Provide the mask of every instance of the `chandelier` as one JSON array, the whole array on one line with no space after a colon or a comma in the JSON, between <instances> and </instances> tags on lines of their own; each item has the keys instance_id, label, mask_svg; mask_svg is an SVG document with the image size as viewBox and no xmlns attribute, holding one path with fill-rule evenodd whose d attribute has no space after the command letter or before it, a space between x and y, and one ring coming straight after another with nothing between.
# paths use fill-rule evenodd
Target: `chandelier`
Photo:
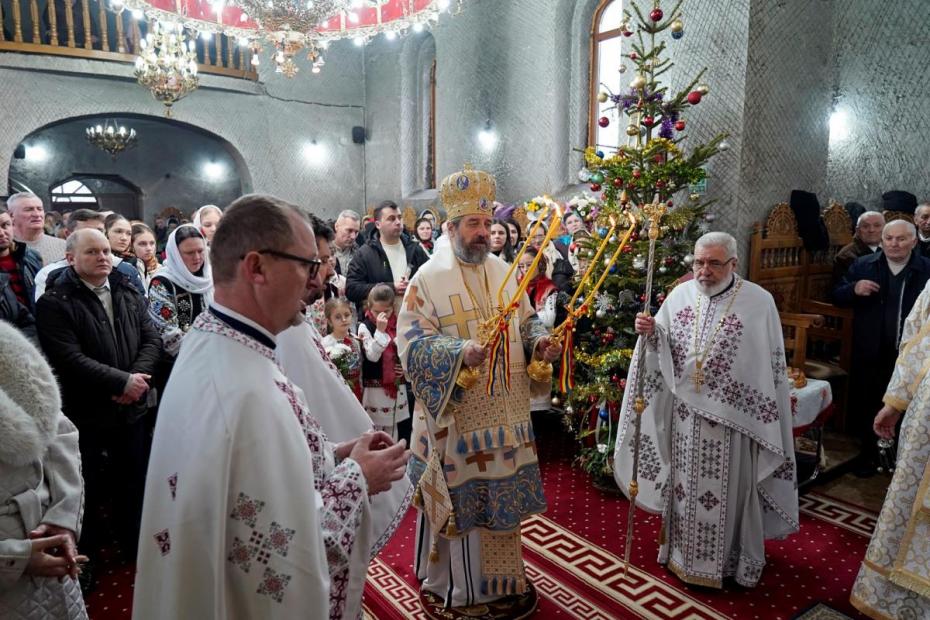
<instances>
[{"instance_id":1,"label":"chandelier","mask_svg":"<svg viewBox=\"0 0 930 620\"><path fill-rule=\"evenodd\" d=\"M137 135L135 130L121 125L117 126L115 121L108 120L102 125L98 124L85 129L86 139L92 144L109 153L114 160L118 154L135 146L137 142Z\"/></svg>"},{"instance_id":2,"label":"chandelier","mask_svg":"<svg viewBox=\"0 0 930 620\"><path fill-rule=\"evenodd\" d=\"M149 89L154 98L166 106L166 116L171 117L171 106L197 88L199 84L197 59L195 43L186 38L184 25L180 23L162 22L153 20L148 34L140 42L141 51L135 62L135 73L138 83Z\"/></svg>"}]
</instances>

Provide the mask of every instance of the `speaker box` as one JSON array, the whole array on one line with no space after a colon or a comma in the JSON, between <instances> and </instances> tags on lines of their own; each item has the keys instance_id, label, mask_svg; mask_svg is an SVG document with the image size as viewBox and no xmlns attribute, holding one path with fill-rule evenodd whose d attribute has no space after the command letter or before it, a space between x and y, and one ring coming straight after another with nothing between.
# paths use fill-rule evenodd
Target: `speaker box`
<instances>
[{"instance_id":1,"label":"speaker box","mask_svg":"<svg viewBox=\"0 0 930 620\"><path fill-rule=\"evenodd\" d=\"M14 159L25 159L25 147L23 144L19 144L14 150L13 155Z\"/></svg>"},{"instance_id":2,"label":"speaker box","mask_svg":"<svg viewBox=\"0 0 930 620\"><path fill-rule=\"evenodd\" d=\"M353 143L358 144L364 144L366 139L366 132L364 127L360 126L352 126L352 139Z\"/></svg>"}]
</instances>

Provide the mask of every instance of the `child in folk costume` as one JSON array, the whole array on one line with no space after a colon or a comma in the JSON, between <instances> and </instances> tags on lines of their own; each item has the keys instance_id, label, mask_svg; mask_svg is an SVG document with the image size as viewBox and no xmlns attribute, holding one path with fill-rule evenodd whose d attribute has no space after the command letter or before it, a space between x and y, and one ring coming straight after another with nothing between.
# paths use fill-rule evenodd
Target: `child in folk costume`
<instances>
[{"instance_id":1,"label":"child in folk costume","mask_svg":"<svg viewBox=\"0 0 930 620\"><path fill-rule=\"evenodd\" d=\"M564 312L560 310L566 303L559 303L559 289L551 279L546 275L547 267L547 258L544 254L539 261L535 274L528 272L539 251L530 245L520 258L517 266L518 276L521 281L525 278L529 278L530 282L526 290L529 300L539 319L548 330L552 330L559 320L565 320ZM551 384L541 383L531 379L530 383L531 411L546 411L550 409L551 403Z\"/></svg>"},{"instance_id":2,"label":"child in folk costume","mask_svg":"<svg viewBox=\"0 0 930 620\"><path fill-rule=\"evenodd\" d=\"M345 298L333 297L326 301L323 312L329 328L329 334L323 338L322 343L327 354L340 371L343 377L358 399L362 402L361 357L361 349L358 338L350 332L354 312L352 306Z\"/></svg>"},{"instance_id":3,"label":"child in folk costume","mask_svg":"<svg viewBox=\"0 0 930 620\"><path fill-rule=\"evenodd\" d=\"M394 311L395 293L390 285L382 283L373 287L369 293L364 321L359 324L358 333L362 340L365 356L363 363L363 392L362 403L376 430L382 430L390 434L396 439L409 438L411 423L407 392L395 342L397 317Z\"/></svg>"}]
</instances>

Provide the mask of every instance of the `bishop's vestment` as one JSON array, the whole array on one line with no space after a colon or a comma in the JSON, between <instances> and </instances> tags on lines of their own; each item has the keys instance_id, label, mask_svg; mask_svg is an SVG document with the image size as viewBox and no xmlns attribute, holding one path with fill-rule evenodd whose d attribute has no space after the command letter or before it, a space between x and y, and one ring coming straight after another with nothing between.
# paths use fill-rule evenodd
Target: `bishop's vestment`
<instances>
[{"instance_id":1,"label":"bishop's vestment","mask_svg":"<svg viewBox=\"0 0 930 620\"><path fill-rule=\"evenodd\" d=\"M891 620L901 618L930 618L930 377L927 372L930 368L930 288L925 287L906 320L901 339L902 349L883 400L887 404L904 413L899 436L895 471L868 549L852 591L851 602L861 611L874 618Z\"/></svg>"},{"instance_id":2,"label":"bishop's vestment","mask_svg":"<svg viewBox=\"0 0 930 620\"><path fill-rule=\"evenodd\" d=\"M418 522L415 567L424 589L443 598L447 607L462 607L528 591L521 551L520 524L523 519L546 509L530 418L529 381L525 361L545 332L524 295L511 321L508 334L511 383L509 392L499 381L491 398L484 391L490 365L484 363L479 383L467 391L455 385L468 339L478 341L478 322L496 310L498 289L509 266L492 254L479 266L460 262L449 247L437 250L410 282L398 320L397 343L406 374L417 400L408 469L411 481L418 485L422 503ZM510 302L517 289L514 277L506 285L505 302Z\"/></svg>"},{"instance_id":3,"label":"bishop's vestment","mask_svg":"<svg viewBox=\"0 0 930 620\"><path fill-rule=\"evenodd\" d=\"M765 564L764 539L783 537L798 530L798 505L789 390L779 317L771 295L756 285L735 276L728 289L710 298L700 292L694 280L680 284L672 291L656 315L653 336L639 339L625 392L614 463L616 481L628 496L632 476L634 396L638 373L644 373L646 408L642 416L637 506L663 516L658 560L687 583L720 588L724 578L733 576L742 586L756 586Z\"/></svg>"},{"instance_id":4,"label":"bishop's vestment","mask_svg":"<svg viewBox=\"0 0 930 620\"><path fill-rule=\"evenodd\" d=\"M160 406L146 484L132 616L137 619L342 618L347 594L349 561L358 535L368 517L367 485L359 465L349 458L336 465L330 444L307 407L303 393L286 378L274 361L274 336L247 318L215 303L198 317L185 338Z\"/></svg>"}]
</instances>

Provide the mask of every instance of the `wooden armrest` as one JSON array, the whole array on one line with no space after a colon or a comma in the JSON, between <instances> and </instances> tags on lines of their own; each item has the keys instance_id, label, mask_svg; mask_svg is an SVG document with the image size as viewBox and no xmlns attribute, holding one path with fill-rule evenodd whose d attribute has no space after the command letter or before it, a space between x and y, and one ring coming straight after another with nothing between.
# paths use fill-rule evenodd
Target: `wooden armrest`
<instances>
[{"instance_id":1,"label":"wooden armrest","mask_svg":"<svg viewBox=\"0 0 930 620\"><path fill-rule=\"evenodd\" d=\"M844 319L852 320L853 316L853 308L843 308L824 302L808 299L802 301L801 307L804 312L812 313Z\"/></svg>"},{"instance_id":2,"label":"wooden armrest","mask_svg":"<svg viewBox=\"0 0 930 620\"><path fill-rule=\"evenodd\" d=\"M819 314L801 313L779 312L780 322L784 325L788 325L801 328L819 327L823 325L825 320L824 316Z\"/></svg>"}]
</instances>

